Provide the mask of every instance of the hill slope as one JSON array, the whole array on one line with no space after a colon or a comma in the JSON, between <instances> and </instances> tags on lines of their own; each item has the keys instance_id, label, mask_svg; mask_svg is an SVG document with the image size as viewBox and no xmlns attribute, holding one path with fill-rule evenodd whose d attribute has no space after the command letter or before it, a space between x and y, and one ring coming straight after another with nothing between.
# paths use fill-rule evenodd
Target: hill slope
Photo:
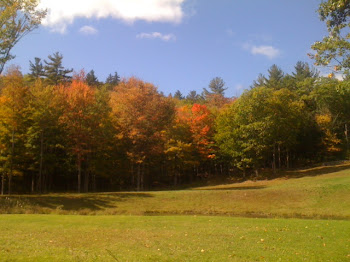
<instances>
[{"instance_id":1,"label":"hill slope","mask_svg":"<svg viewBox=\"0 0 350 262\"><path fill-rule=\"evenodd\" d=\"M92 214L103 215L116 214L139 215L187 214L204 215L220 215L258 217L286 217L317 218L350 219L350 163L331 167L322 167L285 173L285 178L279 179L221 185L174 191L140 192L97 193L85 194L59 194L0 197L0 213L42 213L65 214Z\"/></svg>"}]
</instances>

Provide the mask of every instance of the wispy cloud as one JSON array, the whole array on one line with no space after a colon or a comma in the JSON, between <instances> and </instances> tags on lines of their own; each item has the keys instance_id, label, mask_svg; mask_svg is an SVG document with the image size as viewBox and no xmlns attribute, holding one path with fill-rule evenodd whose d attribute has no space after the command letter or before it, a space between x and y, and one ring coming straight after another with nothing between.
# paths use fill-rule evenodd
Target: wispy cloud
<instances>
[{"instance_id":1,"label":"wispy cloud","mask_svg":"<svg viewBox=\"0 0 350 262\"><path fill-rule=\"evenodd\" d=\"M154 32L152 33L141 33L136 36L137 38L142 39L161 39L163 41L174 41L176 40L176 36L173 34L162 34L158 32Z\"/></svg>"},{"instance_id":2,"label":"wispy cloud","mask_svg":"<svg viewBox=\"0 0 350 262\"><path fill-rule=\"evenodd\" d=\"M265 56L270 59L273 59L281 55L281 51L278 49L272 46L268 45L255 46L255 45L246 44L242 47L247 50L248 50L254 55L261 55Z\"/></svg>"},{"instance_id":3,"label":"wispy cloud","mask_svg":"<svg viewBox=\"0 0 350 262\"><path fill-rule=\"evenodd\" d=\"M227 29L226 32L226 34L230 37L231 37L235 36L235 32L231 29Z\"/></svg>"},{"instance_id":4,"label":"wispy cloud","mask_svg":"<svg viewBox=\"0 0 350 262\"><path fill-rule=\"evenodd\" d=\"M94 35L98 33L98 30L91 26L84 26L80 28L79 32L86 35Z\"/></svg>"},{"instance_id":5,"label":"wispy cloud","mask_svg":"<svg viewBox=\"0 0 350 262\"><path fill-rule=\"evenodd\" d=\"M50 0L41 0L39 8L45 8L48 10L48 14L43 23L43 25L49 27L54 31L63 33L67 30L67 26L73 23L76 18L93 18L98 19L110 17L116 19L122 20L126 22L131 23L138 20L142 20L150 22L168 22L177 23L181 22L184 16L182 5L186 0L102 0L62 0L58 1Z\"/></svg>"}]
</instances>

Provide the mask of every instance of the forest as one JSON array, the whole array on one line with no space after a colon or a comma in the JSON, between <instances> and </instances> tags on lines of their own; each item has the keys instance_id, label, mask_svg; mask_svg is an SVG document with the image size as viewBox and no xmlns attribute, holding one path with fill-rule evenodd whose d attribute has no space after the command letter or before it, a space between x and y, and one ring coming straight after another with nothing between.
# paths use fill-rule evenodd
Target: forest
<instances>
[{"instance_id":1,"label":"forest","mask_svg":"<svg viewBox=\"0 0 350 262\"><path fill-rule=\"evenodd\" d=\"M276 64L270 67L266 76L261 74L239 97L225 97L227 87L222 77L214 77L202 92L191 91L186 95L174 90L174 94L165 95L154 85L136 77L122 78L116 73L109 75L105 81L99 81L94 72L75 71L63 66L63 55L57 52L43 59L36 57L30 63L29 73L23 73L17 65L4 67L14 56L10 51L22 37L38 27L48 10L37 10L38 1L11 0L0 3L0 174L1 194L22 193L113 191L118 190L151 190L175 187L211 178L266 178L266 173L278 175L278 170L349 158L350 80L349 74L350 62L347 22L350 6L347 1L331 0L321 3L318 10L321 20L326 22L329 35L311 45L313 53L308 55L314 60L316 66L327 66L331 68L329 76L322 76L313 66L299 60L291 73L285 73Z\"/></svg>"},{"instance_id":2,"label":"forest","mask_svg":"<svg viewBox=\"0 0 350 262\"><path fill-rule=\"evenodd\" d=\"M30 65L30 73L23 75L18 67L12 66L0 77L0 157L1 193L85 192L123 190L152 190L187 184L208 178L233 176L240 178L253 177L264 178L264 169L274 173L281 169L286 169L320 162L347 159L349 154L348 123L350 111L350 79L337 80L333 74L323 77L307 63L298 61L292 74L286 74L276 65L271 66L266 76L260 75L240 97L229 98L225 97L226 84L222 78L215 76L201 94L191 91L185 96L179 91L167 96L158 91L154 85L137 78L120 78L118 73L110 74L104 82L99 82L92 69L87 75L83 70L77 73L63 67L63 55L55 53L42 62L38 57Z\"/></svg>"}]
</instances>

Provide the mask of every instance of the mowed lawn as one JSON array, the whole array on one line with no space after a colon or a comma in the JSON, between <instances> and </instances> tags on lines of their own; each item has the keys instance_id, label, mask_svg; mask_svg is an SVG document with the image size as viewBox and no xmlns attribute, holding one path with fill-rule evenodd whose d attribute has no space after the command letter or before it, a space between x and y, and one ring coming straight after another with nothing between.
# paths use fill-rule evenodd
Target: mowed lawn
<instances>
[{"instance_id":1,"label":"mowed lawn","mask_svg":"<svg viewBox=\"0 0 350 262\"><path fill-rule=\"evenodd\" d=\"M284 178L254 182L250 181L240 183L173 191L141 192L94 193L88 194L59 194L0 197L0 213L55 214L102 215L113 215L117 214L132 215L219 215L274 218L278 217L289 218L317 218L340 219L350 219L350 164L329 167L322 167L285 173L285 176L293 178Z\"/></svg>"},{"instance_id":2,"label":"mowed lawn","mask_svg":"<svg viewBox=\"0 0 350 262\"><path fill-rule=\"evenodd\" d=\"M350 168L349 164L330 167L322 167L285 173L285 178L205 187L174 191L101 193L89 194L59 194L0 197L0 244L0 261L202 261L350 261Z\"/></svg>"},{"instance_id":3,"label":"mowed lawn","mask_svg":"<svg viewBox=\"0 0 350 262\"><path fill-rule=\"evenodd\" d=\"M350 221L307 220L297 219L269 219L239 218L212 216L100 216L24 215L2 215L0 219L0 261L333 261L350 261Z\"/></svg>"}]
</instances>

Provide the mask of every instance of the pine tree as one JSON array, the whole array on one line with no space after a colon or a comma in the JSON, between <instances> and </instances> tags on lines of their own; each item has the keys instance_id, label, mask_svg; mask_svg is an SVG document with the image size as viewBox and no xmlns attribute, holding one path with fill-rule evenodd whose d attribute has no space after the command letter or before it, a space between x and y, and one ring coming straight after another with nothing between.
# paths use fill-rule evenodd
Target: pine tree
<instances>
[{"instance_id":1,"label":"pine tree","mask_svg":"<svg viewBox=\"0 0 350 262\"><path fill-rule=\"evenodd\" d=\"M304 62L298 61L295 67L295 73L293 72L292 74L294 78L298 81L305 80L303 79L310 78L315 78L318 76L318 72L310 67L308 63Z\"/></svg>"},{"instance_id":2,"label":"pine tree","mask_svg":"<svg viewBox=\"0 0 350 262\"><path fill-rule=\"evenodd\" d=\"M187 96L186 95L186 100L190 102L191 103L199 103L202 99L203 101L203 97L201 95L197 94L198 93L194 90L192 90L192 92L191 90Z\"/></svg>"},{"instance_id":3,"label":"pine tree","mask_svg":"<svg viewBox=\"0 0 350 262\"><path fill-rule=\"evenodd\" d=\"M114 74L115 75L109 74L105 82L106 86L108 90L111 90L120 83L120 77L116 71Z\"/></svg>"},{"instance_id":4,"label":"pine tree","mask_svg":"<svg viewBox=\"0 0 350 262\"><path fill-rule=\"evenodd\" d=\"M224 80L220 77L216 77L212 79L209 84L209 88L211 91L212 92L207 91L204 87L204 91L205 95L211 94L215 94L224 96L225 90L227 90L227 88L225 88L225 84Z\"/></svg>"},{"instance_id":5,"label":"pine tree","mask_svg":"<svg viewBox=\"0 0 350 262\"><path fill-rule=\"evenodd\" d=\"M97 80L99 79L95 76L95 74L94 70L92 70L86 75L86 79L85 80L88 85L92 87L95 87L99 85L101 83Z\"/></svg>"},{"instance_id":6,"label":"pine tree","mask_svg":"<svg viewBox=\"0 0 350 262\"><path fill-rule=\"evenodd\" d=\"M36 79L40 78L45 75L44 67L42 63L40 58L36 57L34 63L30 61L30 77L32 80L36 80Z\"/></svg>"},{"instance_id":7,"label":"pine tree","mask_svg":"<svg viewBox=\"0 0 350 262\"><path fill-rule=\"evenodd\" d=\"M177 90L174 95L174 98L181 100L185 99L184 98L183 94L178 90Z\"/></svg>"},{"instance_id":8,"label":"pine tree","mask_svg":"<svg viewBox=\"0 0 350 262\"><path fill-rule=\"evenodd\" d=\"M68 75L73 72L73 69L66 69L62 66L62 62L63 56L58 52L57 52L52 55L48 55L49 61L44 60L45 64L46 64L44 67L45 71L45 75L47 79L48 84L55 85L69 81L72 77Z\"/></svg>"},{"instance_id":9,"label":"pine tree","mask_svg":"<svg viewBox=\"0 0 350 262\"><path fill-rule=\"evenodd\" d=\"M284 74L282 70L276 65L272 65L268 71L269 75L268 74L268 78L265 79L265 83L266 87L275 89L276 90L277 90L283 87L281 87L284 76Z\"/></svg>"}]
</instances>

